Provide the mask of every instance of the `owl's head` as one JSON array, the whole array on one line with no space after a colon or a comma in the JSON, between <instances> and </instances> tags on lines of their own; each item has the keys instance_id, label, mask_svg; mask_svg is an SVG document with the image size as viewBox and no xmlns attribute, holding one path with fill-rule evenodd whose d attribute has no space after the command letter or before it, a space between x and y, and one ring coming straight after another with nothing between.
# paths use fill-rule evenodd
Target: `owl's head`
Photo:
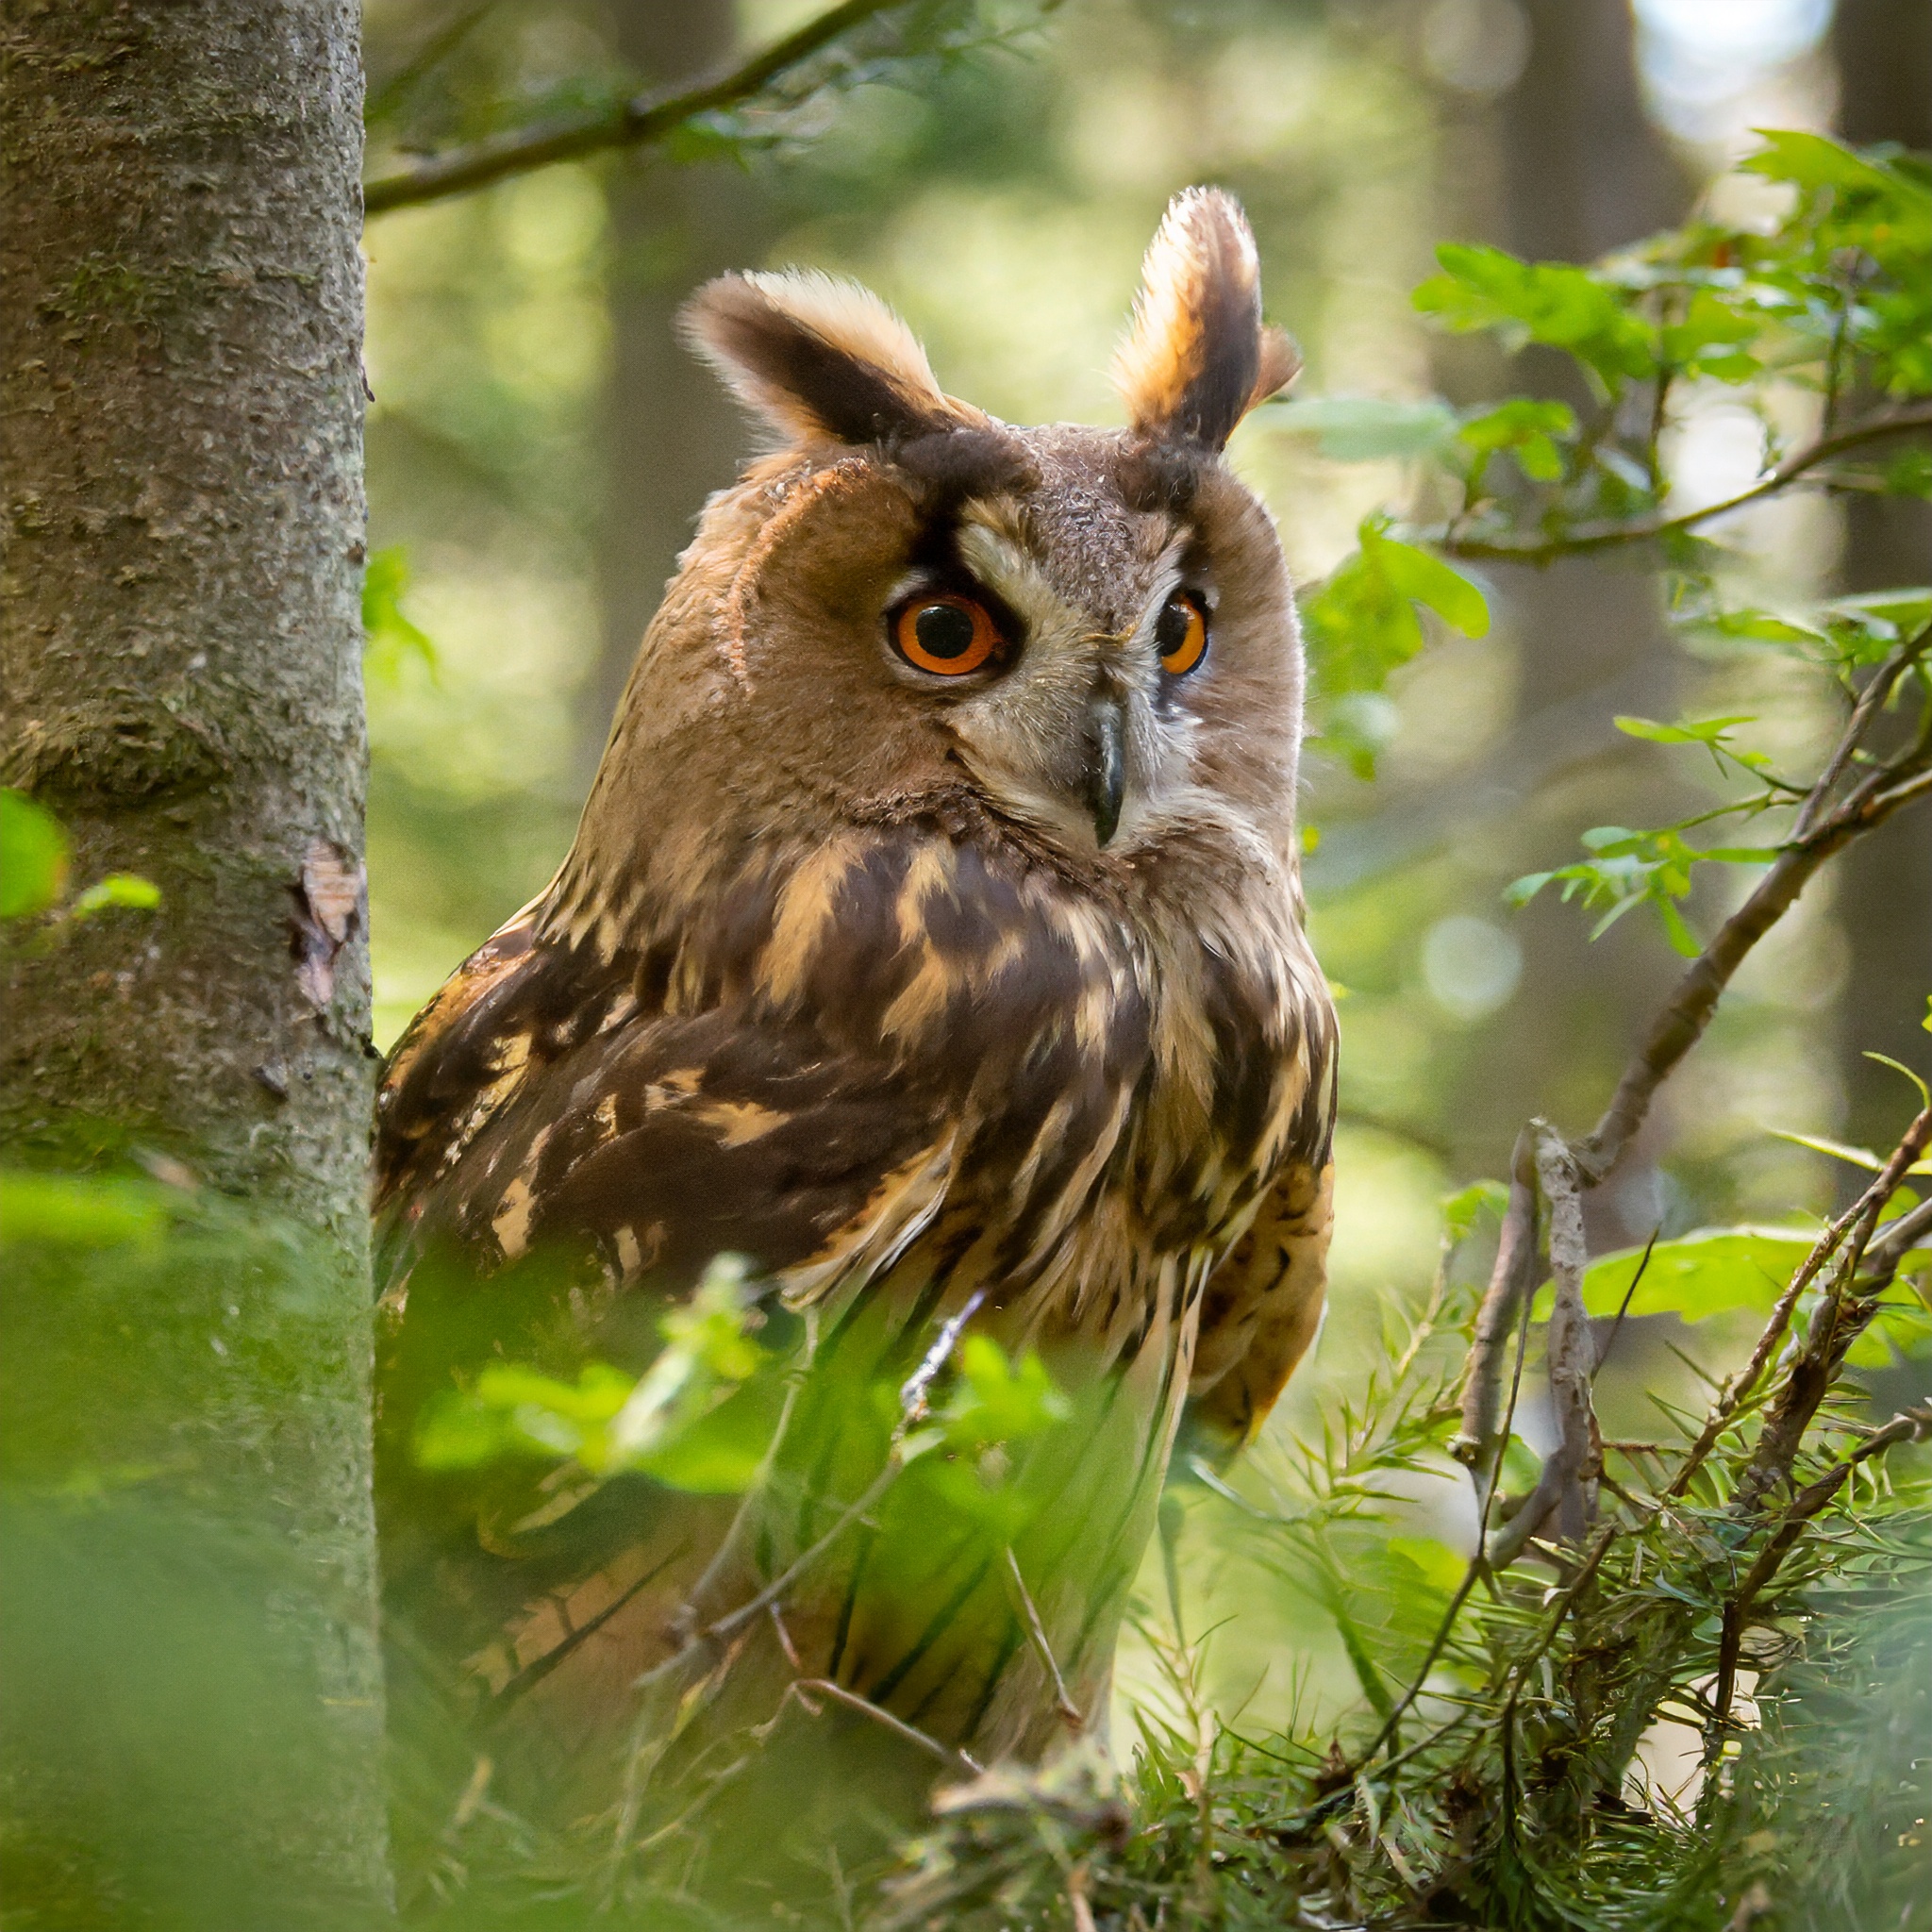
<instances>
[{"instance_id":1,"label":"owl's head","mask_svg":"<svg viewBox=\"0 0 1932 1932\"><path fill-rule=\"evenodd\" d=\"M781 441L711 503L640 656L585 827L619 839L671 814L766 836L797 830L960 813L1051 853L1058 863L1118 876L1178 834L1291 865L1301 662L1289 583L1271 519L1222 458L1242 414L1291 378L1296 359L1286 336L1263 326L1255 242L1234 200L1199 188L1174 199L1148 252L1137 310L1113 369L1129 427L1012 427L942 392L908 328L870 292L815 274L726 275L700 291L684 315L688 338Z\"/></svg>"}]
</instances>

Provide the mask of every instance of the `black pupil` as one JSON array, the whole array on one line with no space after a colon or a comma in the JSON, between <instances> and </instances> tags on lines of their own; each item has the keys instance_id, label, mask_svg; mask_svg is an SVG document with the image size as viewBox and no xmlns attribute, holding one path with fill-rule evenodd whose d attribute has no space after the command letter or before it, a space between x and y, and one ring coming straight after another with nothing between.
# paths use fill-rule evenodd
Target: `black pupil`
<instances>
[{"instance_id":1,"label":"black pupil","mask_svg":"<svg viewBox=\"0 0 1932 1932\"><path fill-rule=\"evenodd\" d=\"M975 627L973 618L967 611L951 605L936 604L921 608L914 620L914 630L921 649L929 657L940 659L950 659L964 656L975 641Z\"/></svg>"},{"instance_id":2,"label":"black pupil","mask_svg":"<svg viewBox=\"0 0 1932 1932\"><path fill-rule=\"evenodd\" d=\"M1194 615L1193 608L1185 597L1175 596L1165 604L1156 625L1156 640L1160 653L1163 657L1175 655L1186 642L1190 626Z\"/></svg>"}]
</instances>

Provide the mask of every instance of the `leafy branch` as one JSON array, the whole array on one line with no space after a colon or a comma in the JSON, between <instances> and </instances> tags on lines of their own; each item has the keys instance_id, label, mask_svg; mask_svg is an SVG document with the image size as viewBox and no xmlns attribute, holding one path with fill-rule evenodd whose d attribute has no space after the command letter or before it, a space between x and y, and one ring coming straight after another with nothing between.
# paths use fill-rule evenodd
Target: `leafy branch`
<instances>
[{"instance_id":1,"label":"leafy branch","mask_svg":"<svg viewBox=\"0 0 1932 1932\"><path fill-rule=\"evenodd\" d=\"M1775 464L1752 485L1720 501L1673 516L1643 516L1574 525L1554 535L1498 536L1486 539L1458 536L1452 525L1422 533L1425 539L1446 554L1464 559L1542 564L1566 557L1591 554L1627 544L1663 540L1690 533L1707 524L1783 492L1833 459L1888 438L1932 428L1932 405L1880 411L1852 427L1816 439Z\"/></svg>"},{"instance_id":2,"label":"leafy branch","mask_svg":"<svg viewBox=\"0 0 1932 1932\"><path fill-rule=\"evenodd\" d=\"M750 57L670 90L647 91L591 110L545 120L443 151L365 183L364 210L371 217L465 193L509 176L605 152L663 145L707 119L767 100L795 106L798 92L814 92L823 80L814 71L821 58L887 14L931 11L910 0L843 0ZM917 51L917 35L908 35L908 51Z\"/></svg>"}]
</instances>

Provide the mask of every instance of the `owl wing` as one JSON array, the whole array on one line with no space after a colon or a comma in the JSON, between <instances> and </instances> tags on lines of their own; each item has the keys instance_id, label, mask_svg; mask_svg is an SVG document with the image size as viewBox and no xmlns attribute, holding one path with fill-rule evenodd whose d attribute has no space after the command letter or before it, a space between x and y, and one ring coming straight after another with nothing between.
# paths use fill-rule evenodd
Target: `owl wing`
<instances>
[{"instance_id":1,"label":"owl wing","mask_svg":"<svg viewBox=\"0 0 1932 1932\"><path fill-rule=\"evenodd\" d=\"M400 1696L489 1696L499 1711L538 1691L558 1724L587 1727L627 1705L625 1688L662 1653L668 1630L730 1522L736 1497L575 1487L519 1460L441 1474L420 1464L416 1430L432 1405L498 1357L571 1380L587 1355L639 1374L658 1348L657 1317L721 1252L745 1253L794 1303L861 1289L889 1268L943 1204L959 1128L945 1097L808 1026L714 1008L682 1015L640 1003L634 971L609 974L591 957L538 943L525 915L471 957L393 1053L380 1105L376 1201L379 1232L378 1495L391 1628L411 1633L391 1661Z\"/></svg>"},{"instance_id":2,"label":"owl wing","mask_svg":"<svg viewBox=\"0 0 1932 1932\"><path fill-rule=\"evenodd\" d=\"M1333 1219L1332 1134L1336 1101L1336 1044L1332 1008L1324 1001L1307 1010L1309 1077L1291 1134L1290 1150L1244 1235L1216 1266L1204 1293L1181 1449L1221 1463L1253 1440L1319 1330L1325 1299L1326 1261Z\"/></svg>"},{"instance_id":3,"label":"owl wing","mask_svg":"<svg viewBox=\"0 0 1932 1932\"><path fill-rule=\"evenodd\" d=\"M718 1007L688 1014L641 1008L632 981L576 953L534 944L527 913L502 929L445 987L393 1054L380 1104L376 1207L383 1236L382 1274L392 1288L426 1248L453 1244L493 1269L556 1241L593 1245L613 1286L649 1278L675 1293L720 1252L742 1252L799 1295L824 1282L871 1275L902 1250L943 1195L955 1134L941 1098L883 1060L832 1048L808 1024L758 1021Z\"/></svg>"}]
</instances>

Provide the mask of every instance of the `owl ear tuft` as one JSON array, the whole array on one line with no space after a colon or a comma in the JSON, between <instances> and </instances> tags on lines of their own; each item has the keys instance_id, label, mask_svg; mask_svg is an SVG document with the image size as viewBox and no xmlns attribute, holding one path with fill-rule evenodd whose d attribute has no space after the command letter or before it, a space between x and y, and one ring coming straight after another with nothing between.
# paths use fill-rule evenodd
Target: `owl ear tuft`
<instances>
[{"instance_id":1,"label":"owl ear tuft","mask_svg":"<svg viewBox=\"0 0 1932 1932\"><path fill-rule=\"evenodd\" d=\"M868 290L817 272L726 275L704 286L686 306L679 320L686 341L717 369L733 392L789 437L799 441L863 444L984 424L986 418L941 391L923 349L904 322Z\"/></svg>"},{"instance_id":2,"label":"owl ear tuft","mask_svg":"<svg viewBox=\"0 0 1932 1932\"><path fill-rule=\"evenodd\" d=\"M1285 332L1262 326L1257 255L1251 229L1236 200L1219 189L1191 188L1174 198L1148 250L1131 327L1115 358L1112 376L1136 431L1160 441L1185 441L1219 451L1247 410L1287 384L1299 370L1299 356Z\"/></svg>"}]
</instances>

